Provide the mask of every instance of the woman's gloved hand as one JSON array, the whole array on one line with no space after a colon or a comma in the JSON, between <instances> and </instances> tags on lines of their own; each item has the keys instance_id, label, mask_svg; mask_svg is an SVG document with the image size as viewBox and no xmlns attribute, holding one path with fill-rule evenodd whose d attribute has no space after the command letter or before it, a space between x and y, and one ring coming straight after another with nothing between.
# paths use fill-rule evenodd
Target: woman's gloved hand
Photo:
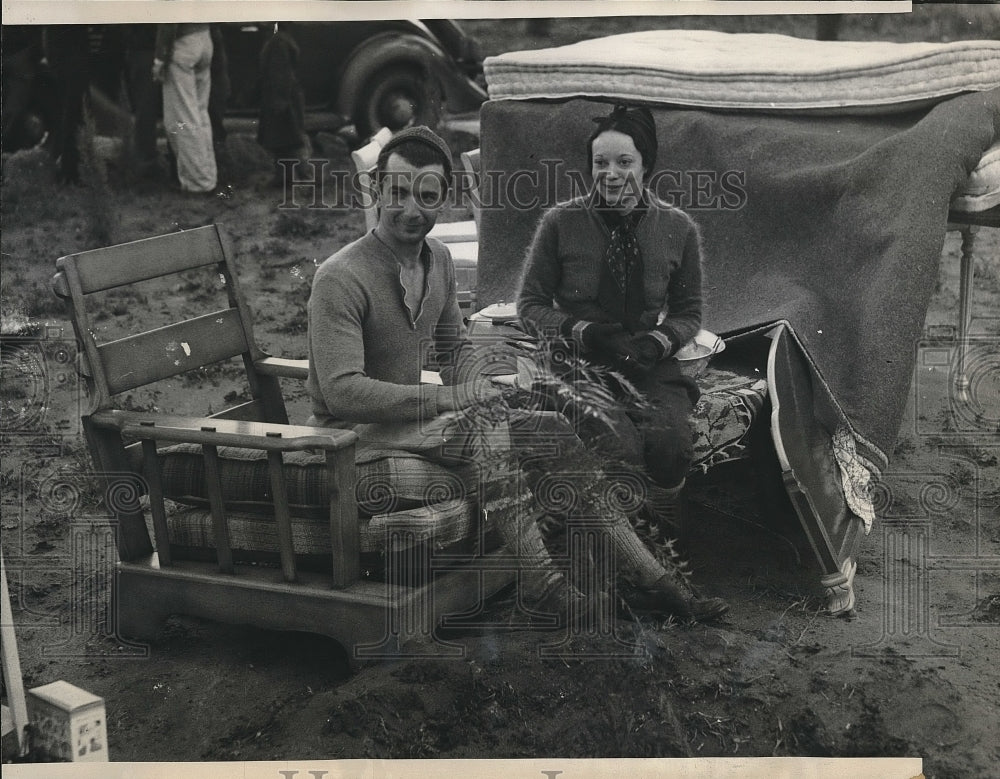
<instances>
[{"instance_id":1,"label":"woman's gloved hand","mask_svg":"<svg viewBox=\"0 0 1000 779\"><path fill-rule=\"evenodd\" d=\"M647 331L636 335L631 338L631 347L636 359L635 368L644 373L649 372L662 358L666 352L663 343Z\"/></svg>"},{"instance_id":2,"label":"woman's gloved hand","mask_svg":"<svg viewBox=\"0 0 1000 779\"><path fill-rule=\"evenodd\" d=\"M605 361L622 370L630 372L637 369L646 372L641 366L640 357L635 348L633 338L619 323L593 323L585 328L583 332L583 339L587 348Z\"/></svg>"},{"instance_id":3,"label":"woman's gloved hand","mask_svg":"<svg viewBox=\"0 0 1000 779\"><path fill-rule=\"evenodd\" d=\"M597 352L606 357L620 359L632 353L630 336L626 333L620 323L591 323L584 328L582 334L583 343L587 349Z\"/></svg>"},{"instance_id":4,"label":"woman's gloved hand","mask_svg":"<svg viewBox=\"0 0 1000 779\"><path fill-rule=\"evenodd\" d=\"M570 321L563 327L564 335L577 341L588 351L610 363L626 369L639 361L632 344L633 338L620 323L588 322L584 320Z\"/></svg>"}]
</instances>

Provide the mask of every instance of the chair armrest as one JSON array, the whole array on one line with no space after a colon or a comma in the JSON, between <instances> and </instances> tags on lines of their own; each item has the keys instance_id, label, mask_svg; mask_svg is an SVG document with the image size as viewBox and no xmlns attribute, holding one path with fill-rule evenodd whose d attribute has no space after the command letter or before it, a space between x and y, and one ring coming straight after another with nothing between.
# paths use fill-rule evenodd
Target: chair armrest
<instances>
[{"instance_id":1,"label":"chair armrest","mask_svg":"<svg viewBox=\"0 0 1000 779\"><path fill-rule=\"evenodd\" d=\"M267 357L255 361L254 365L259 372L265 375L290 378L303 379L308 378L308 359L288 359L273 357Z\"/></svg>"},{"instance_id":2,"label":"chair armrest","mask_svg":"<svg viewBox=\"0 0 1000 779\"><path fill-rule=\"evenodd\" d=\"M96 425L117 430L122 434L150 440L239 447L270 451L293 451L315 449L334 451L353 447L357 440L357 434L349 430L212 418L190 417L110 410L97 413L90 418Z\"/></svg>"}]
</instances>

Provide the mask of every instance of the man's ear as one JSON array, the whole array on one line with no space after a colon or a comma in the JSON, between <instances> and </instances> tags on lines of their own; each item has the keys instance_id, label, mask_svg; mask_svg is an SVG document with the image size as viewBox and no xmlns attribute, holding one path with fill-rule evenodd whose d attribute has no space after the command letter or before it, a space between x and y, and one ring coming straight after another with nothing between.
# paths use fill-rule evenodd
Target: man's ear
<instances>
[{"instance_id":1,"label":"man's ear","mask_svg":"<svg viewBox=\"0 0 1000 779\"><path fill-rule=\"evenodd\" d=\"M372 184L371 188L371 192L373 199L373 205L376 212L376 216L380 215L383 200L382 189L383 179L376 173L371 180Z\"/></svg>"}]
</instances>

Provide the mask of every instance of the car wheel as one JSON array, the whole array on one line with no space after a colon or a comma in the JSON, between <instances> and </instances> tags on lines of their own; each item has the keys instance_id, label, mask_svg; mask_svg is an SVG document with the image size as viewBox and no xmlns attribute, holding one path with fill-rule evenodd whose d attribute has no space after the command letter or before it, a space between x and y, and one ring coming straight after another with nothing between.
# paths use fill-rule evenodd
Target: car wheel
<instances>
[{"instance_id":1,"label":"car wheel","mask_svg":"<svg viewBox=\"0 0 1000 779\"><path fill-rule=\"evenodd\" d=\"M395 131L410 125L424 124L432 127L436 125L441 115L440 89L436 79L428 77L416 66L391 66L378 71L367 81L353 112L353 120L359 137L369 137L385 125Z\"/></svg>"}]
</instances>

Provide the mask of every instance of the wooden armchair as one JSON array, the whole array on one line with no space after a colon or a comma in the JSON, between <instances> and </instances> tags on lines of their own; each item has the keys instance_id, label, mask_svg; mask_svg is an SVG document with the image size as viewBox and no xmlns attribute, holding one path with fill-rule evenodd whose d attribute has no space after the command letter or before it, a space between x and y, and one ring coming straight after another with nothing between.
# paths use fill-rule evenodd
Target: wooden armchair
<instances>
[{"instance_id":1,"label":"wooden armchair","mask_svg":"<svg viewBox=\"0 0 1000 779\"><path fill-rule=\"evenodd\" d=\"M289 425L278 378L305 378L308 363L270 357L255 345L251 319L224 235L215 225L59 258L53 288L68 305L81 350L90 403L82 424L94 465L107 482L106 504L117 524L116 618L121 636L153 639L168 614L183 613L220 621L326 634L345 646L353 662L395 653L411 638L427 638L443 615L474 611L485 597L513 579L511 571L475 564L486 547L474 506L461 506L464 557L450 554L445 575L432 575L436 531L424 512L404 511L360 518L356 491L355 434L350 431ZM170 284L198 270L224 287L224 306L192 318L100 343L97 337L107 329L103 297L148 283ZM131 393L159 380L183 380L182 374L230 361L241 361L250 399L209 418L129 410ZM203 501L210 509L207 548L195 555L174 537L177 532L167 500L176 497L166 457L195 459L193 473L204 485ZM257 452L251 464L271 505L253 519L266 525L274 545L249 555L234 542L240 513L231 504L244 490L233 482L231 452ZM294 459L305 457L319 476L321 496L305 515L298 510L290 475ZM381 542L383 554L402 561L408 571L383 581L362 578L361 552ZM326 562L306 567L301 543L303 529L321 538ZM149 522L136 494L128 492L135 487L149 497Z\"/></svg>"}]
</instances>

